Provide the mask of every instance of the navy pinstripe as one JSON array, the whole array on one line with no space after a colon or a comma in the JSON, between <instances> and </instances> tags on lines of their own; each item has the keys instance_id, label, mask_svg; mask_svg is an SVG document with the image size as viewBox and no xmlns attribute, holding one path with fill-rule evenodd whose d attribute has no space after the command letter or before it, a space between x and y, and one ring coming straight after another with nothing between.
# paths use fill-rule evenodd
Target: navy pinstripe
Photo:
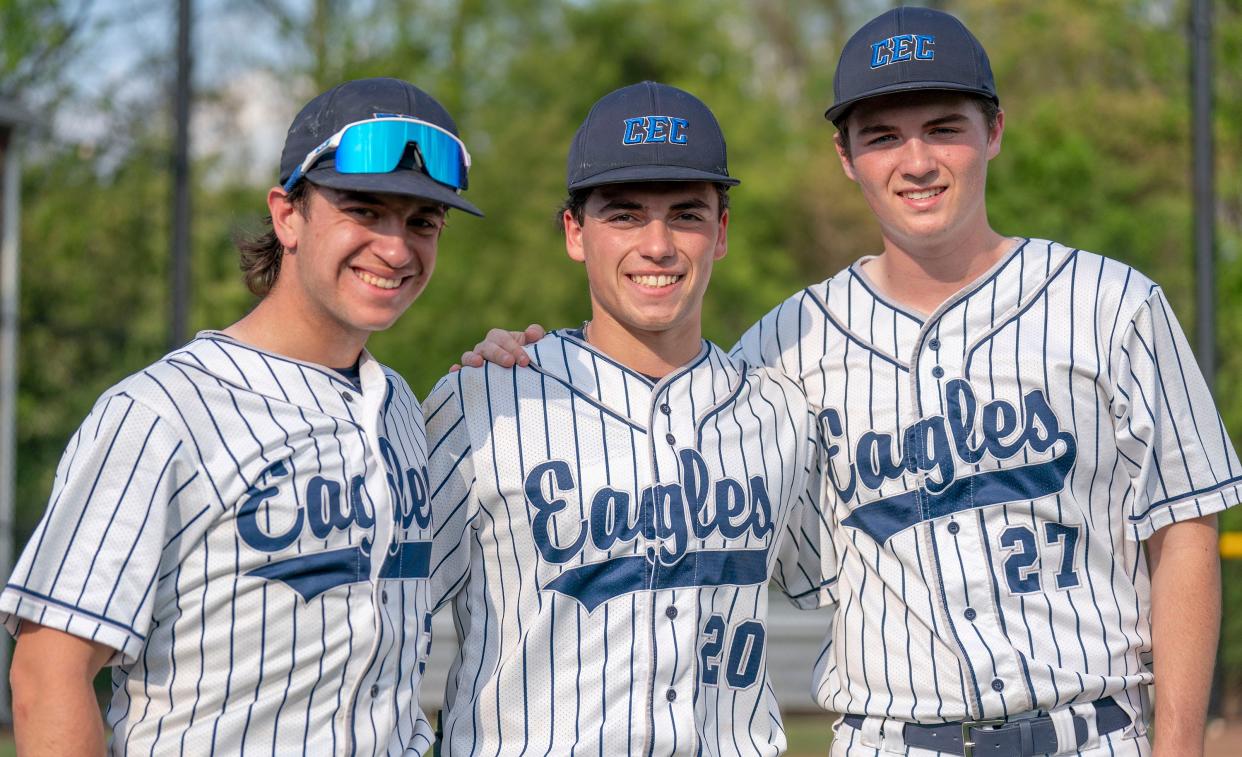
<instances>
[{"instance_id":1,"label":"navy pinstripe","mask_svg":"<svg viewBox=\"0 0 1242 757\"><path fill-rule=\"evenodd\" d=\"M1141 686L1150 681L1149 587L1141 542L1163 525L1234 506L1242 495L1239 463L1176 321L1159 287L1121 263L1043 240L1021 240L992 270L924 317L890 302L867 280L866 259L779 305L741 339L733 357L778 368L800 382L820 419L828 461L822 501L840 569L831 596L840 602L837 635L825 641L812 688L820 704L833 711L929 722L997 717L1113 696L1134 716L1134 727L1113 736L1113 748L1145 735L1148 710ZM891 623L891 598L902 602L906 622Z\"/></svg>"},{"instance_id":2,"label":"navy pinstripe","mask_svg":"<svg viewBox=\"0 0 1242 757\"><path fill-rule=\"evenodd\" d=\"M426 401L435 523L432 591L438 602L452 601L460 644L447 689L444 750L447 755L546 753L717 754L777 754L785 744L774 697L767 683L764 645L768 578L813 604L822 593L818 546L787 535L823 534L801 520L819 515L805 506L809 473L816 471L812 419L797 386L766 371L740 372L723 352L708 344L693 362L656 383L610 360L571 333L556 332L531 347L532 367L467 369L441 380Z\"/></svg>"},{"instance_id":3,"label":"navy pinstripe","mask_svg":"<svg viewBox=\"0 0 1242 757\"><path fill-rule=\"evenodd\" d=\"M314 753L402 755L427 749L432 731L417 705L417 689L426 646L423 616L431 607L426 560L430 557L426 446L419 404L402 380L363 353L360 391L332 371L256 350L216 332L204 332L193 342L107 391L66 448L47 512L0 598L0 611L10 632L27 619L114 647L113 699L107 716L114 754Z\"/></svg>"}]
</instances>

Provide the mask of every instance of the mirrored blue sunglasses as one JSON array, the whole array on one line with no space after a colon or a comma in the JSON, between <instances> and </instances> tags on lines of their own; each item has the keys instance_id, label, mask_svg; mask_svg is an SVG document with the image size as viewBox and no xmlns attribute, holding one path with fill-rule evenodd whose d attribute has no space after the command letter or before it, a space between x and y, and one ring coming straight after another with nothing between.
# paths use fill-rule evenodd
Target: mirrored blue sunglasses
<instances>
[{"instance_id":1,"label":"mirrored blue sunglasses","mask_svg":"<svg viewBox=\"0 0 1242 757\"><path fill-rule=\"evenodd\" d=\"M310 152L282 187L288 192L326 153L334 150L335 171L344 174L390 173L400 167L410 144L415 145L416 167L423 170L434 180L460 192L467 187L467 174L472 161L464 143L456 136L439 126L413 118L396 116L385 116L348 124Z\"/></svg>"}]
</instances>

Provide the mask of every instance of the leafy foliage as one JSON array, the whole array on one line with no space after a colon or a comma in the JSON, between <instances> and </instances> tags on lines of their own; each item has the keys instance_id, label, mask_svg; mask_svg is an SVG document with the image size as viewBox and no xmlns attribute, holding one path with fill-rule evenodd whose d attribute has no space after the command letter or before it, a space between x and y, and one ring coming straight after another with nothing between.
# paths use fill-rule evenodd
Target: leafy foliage
<instances>
[{"instance_id":1,"label":"leafy foliage","mask_svg":"<svg viewBox=\"0 0 1242 757\"><path fill-rule=\"evenodd\" d=\"M60 73L59 66L72 54L75 35L85 19L91 0L74 3L63 0L0 0L0 96L11 96L33 85L46 83Z\"/></svg>"},{"instance_id":2,"label":"leafy foliage","mask_svg":"<svg viewBox=\"0 0 1242 757\"><path fill-rule=\"evenodd\" d=\"M298 104L342 78L400 75L436 94L453 112L476 159L469 195L489 216L451 215L433 283L397 326L371 340L372 351L404 374L421 394L491 325L574 324L588 316L585 277L567 257L553 215L563 197L565 151L573 132L598 96L646 77L685 87L712 105L729 139L732 172L744 182L733 191L729 255L717 268L703 318L708 336L726 345L783 297L879 247L877 231L861 196L841 172L822 111L830 103L835 55L851 30L886 4L870 0L814 1L496 0L219 0L199 12L237 15L262 40L199 39L204 53L235 57L275 79L290 101ZM1170 0L962 0L937 4L961 15L991 50L1007 125L1002 153L992 164L990 208L993 224L1004 233L1046 237L1121 258L1163 283L1186 326L1193 322L1188 84L1187 4ZM118 141L90 154L50 138L36 141L26 170L19 429L19 528L27 532L40 516L62 446L102 389L165 351L168 139L159 117L167 105L152 101L141 117L115 119ZM1218 285L1220 364L1216 377L1222 415L1236 442L1242 434L1242 193L1236 170L1242 153L1242 5L1217 1L1215 36L1220 255ZM231 233L258 226L264 190L209 153L196 165L193 325L224 327L252 304L237 275ZM0 94L34 86L69 88L75 71L94 62L73 57L84 0L0 0ZM1226 583L1226 671L1242 678L1242 586ZM220 107L229 101L223 81L199 101ZM1242 529L1242 513L1230 512L1222 522ZM277 155L259 155L274 171Z\"/></svg>"}]
</instances>

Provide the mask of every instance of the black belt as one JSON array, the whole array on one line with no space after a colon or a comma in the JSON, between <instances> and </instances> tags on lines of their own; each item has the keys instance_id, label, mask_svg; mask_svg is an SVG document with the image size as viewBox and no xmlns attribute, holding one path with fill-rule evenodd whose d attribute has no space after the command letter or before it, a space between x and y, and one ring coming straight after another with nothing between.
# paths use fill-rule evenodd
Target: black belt
<instances>
[{"instance_id":1,"label":"black belt","mask_svg":"<svg viewBox=\"0 0 1242 757\"><path fill-rule=\"evenodd\" d=\"M907 746L970 757L1035 757L1039 755L1055 754L1059 749L1055 727L1049 715L1040 716L1013 720L1002 719L935 724L904 723L902 734ZM1097 734L1104 735L1128 726L1131 718L1110 696L1095 701ZM1084 745L1088 737L1087 720L1075 714L1073 720L1077 747ZM843 722L856 729L862 729L865 717L858 715L845 715Z\"/></svg>"}]
</instances>

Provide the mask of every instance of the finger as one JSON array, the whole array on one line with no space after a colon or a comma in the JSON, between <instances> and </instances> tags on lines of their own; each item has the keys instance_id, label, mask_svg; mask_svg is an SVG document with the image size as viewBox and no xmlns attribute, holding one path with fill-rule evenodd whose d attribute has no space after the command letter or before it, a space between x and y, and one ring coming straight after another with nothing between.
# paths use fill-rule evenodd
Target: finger
<instances>
[{"instance_id":1,"label":"finger","mask_svg":"<svg viewBox=\"0 0 1242 757\"><path fill-rule=\"evenodd\" d=\"M522 332L514 332L502 329L494 329L489 330L484 340L479 346L486 345L492 345L511 353L515 352L521 348L522 342L518 340L522 336ZM478 345L475 350L478 351Z\"/></svg>"},{"instance_id":2,"label":"finger","mask_svg":"<svg viewBox=\"0 0 1242 757\"><path fill-rule=\"evenodd\" d=\"M483 342L476 346L474 352L481 357L482 360L504 367L511 367L515 364L516 358L514 352L510 350L504 349L491 342ZM520 346L514 349L521 350Z\"/></svg>"},{"instance_id":3,"label":"finger","mask_svg":"<svg viewBox=\"0 0 1242 757\"><path fill-rule=\"evenodd\" d=\"M461 365L465 366L478 368L483 367L485 361L481 355L473 351L467 351L461 357Z\"/></svg>"},{"instance_id":4,"label":"finger","mask_svg":"<svg viewBox=\"0 0 1242 757\"><path fill-rule=\"evenodd\" d=\"M454 363L449 369L451 373L459 372L462 367L460 363Z\"/></svg>"},{"instance_id":5,"label":"finger","mask_svg":"<svg viewBox=\"0 0 1242 757\"><path fill-rule=\"evenodd\" d=\"M540 325L536 323L529 324L523 333L526 340L525 344L531 344L543 338L546 334L546 330Z\"/></svg>"}]
</instances>

